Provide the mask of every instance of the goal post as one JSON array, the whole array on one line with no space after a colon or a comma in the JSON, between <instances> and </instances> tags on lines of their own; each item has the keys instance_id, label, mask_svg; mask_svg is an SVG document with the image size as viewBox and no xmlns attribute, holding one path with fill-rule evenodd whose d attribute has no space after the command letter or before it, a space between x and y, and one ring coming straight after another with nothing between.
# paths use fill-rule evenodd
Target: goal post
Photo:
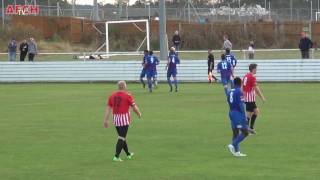
<instances>
[{"instance_id":1,"label":"goal post","mask_svg":"<svg viewBox=\"0 0 320 180\"><path fill-rule=\"evenodd\" d=\"M316 21L319 21L320 19L320 12L316 12L315 16L316 14Z\"/></svg>"},{"instance_id":2,"label":"goal post","mask_svg":"<svg viewBox=\"0 0 320 180\"><path fill-rule=\"evenodd\" d=\"M142 20L133 20L115 21L108 21L105 23L106 33L106 53L108 57L110 53L109 30L109 25L112 24L120 24L129 23L134 24L136 28L140 30L141 32L145 32L146 36L145 37L141 43L139 47L138 47L136 52L138 52L145 42L146 40L147 49L150 50L150 33L149 20L145 19L140 19ZM135 23L145 23L145 30L140 29Z\"/></svg>"}]
</instances>

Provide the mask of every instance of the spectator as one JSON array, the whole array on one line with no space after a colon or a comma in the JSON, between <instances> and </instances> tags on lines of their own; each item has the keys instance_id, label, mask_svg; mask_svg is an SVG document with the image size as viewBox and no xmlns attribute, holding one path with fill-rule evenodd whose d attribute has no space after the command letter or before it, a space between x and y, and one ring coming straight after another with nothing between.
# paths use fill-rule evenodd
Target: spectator
<instances>
[{"instance_id":1,"label":"spectator","mask_svg":"<svg viewBox=\"0 0 320 180\"><path fill-rule=\"evenodd\" d=\"M313 46L313 44L311 40L309 39L311 38L308 38L305 32L302 32L301 35L300 43L299 44L299 48L301 52L302 59L309 59L310 57L309 52L310 50Z\"/></svg>"},{"instance_id":2,"label":"spectator","mask_svg":"<svg viewBox=\"0 0 320 180\"><path fill-rule=\"evenodd\" d=\"M23 40L23 42L21 43L19 48L20 52L20 61L23 62L24 61L26 56L28 53L28 45L27 40Z\"/></svg>"},{"instance_id":3,"label":"spectator","mask_svg":"<svg viewBox=\"0 0 320 180\"><path fill-rule=\"evenodd\" d=\"M17 43L15 39L16 38L12 38L8 45L8 53L9 61L15 61L16 59L17 47Z\"/></svg>"},{"instance_id":4,"label":"spectator","mask_svg":"<svg viewBox=\"0 0 320 180\"><path fill-rule=\"evenodd\" d=\"M34 39L35 38L30 38L30 40L28 44L28 54L29 52L28 59L30 61L34 61L35 54L36 56L38 53L37 45Z\"/></svg>"},{"instance_id":5,"label":"spectator","mask_svg":"<svg viewBox=\"0 0 320 180\"><path fill-rule=\"evenodd\" d=\"M229 49L232 50L232 44L228 38L228 36L226 35L223 36L224 41L223 46L223 50Z\"/></svg>"},{"instance_id":6,"label":"spectator","mask_svg":"<svg viewBox=\"0 0 320 180\"><path fill-rule=\"evenodd\" d=\"M255 54L254 45L254 41L250 41L249 48L248 46L248 51L249 59L254 59L254 52Z\"/></svg>"},{"instance_id":7,"label":"spectator","mask_svg":"<svg viewBox=\"0 0 320 180\"><path fill-rule=\"evenodd\" d=\"M179 33L179 31L175 31L174 35L172 39L173 44L177 52L178 50L179 52L179 48L181 43L181 39Z\"/></svg>"},{"instance_id":8,"label":"spectator","mask_svg":"<svg viewBox=\"0 0 320 180\"><path fill-rule=\"evenodd\" d=\"M89 59L92 60L100 59L100 60L104 58L99 54L100 55L93 55L93 54L89 56Z\"/></svg>"}]
</instances>

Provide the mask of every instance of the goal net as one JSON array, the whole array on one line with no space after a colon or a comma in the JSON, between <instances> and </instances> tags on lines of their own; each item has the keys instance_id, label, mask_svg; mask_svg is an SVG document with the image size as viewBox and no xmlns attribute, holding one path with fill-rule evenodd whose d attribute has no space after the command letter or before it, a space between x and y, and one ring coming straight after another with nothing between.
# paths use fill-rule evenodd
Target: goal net
<instances>
[{"instance_id":1,"label":"goal net","mask_svg":"<svg viewBox=\"0 0 320 180\"><path fill-rule=\"evenodd\" d=\"M109 32L111 24L132 24L132 28L136 28L139 32L146 34L141 42L140 41L138 47L136 47L136 51L129 51L125 52L126 55L130 55L139 54L139 51L140 53L142 47L146 44L146 47L149 51L150 47L150 33L149 20L145 19L141 19L143 20L133 20L115 21L108 21L105 23L106 33L106 54L107 58L110 56L119 55L123 55L124 53L113 51L115 52L110 51L110 44L112 43L110 40L110 32ZM144 24L144 28L137 25L137 23L141 24L142 23Z\"/></svg>"}]
</instances>

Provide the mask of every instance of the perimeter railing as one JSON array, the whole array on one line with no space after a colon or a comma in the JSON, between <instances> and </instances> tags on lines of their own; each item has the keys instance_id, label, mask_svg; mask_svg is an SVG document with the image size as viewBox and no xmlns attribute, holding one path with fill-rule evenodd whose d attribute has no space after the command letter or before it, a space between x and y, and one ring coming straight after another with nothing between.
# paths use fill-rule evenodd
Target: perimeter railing
<instances>
[{"instance_id":1,"label":"perimeter railing","mask_svg":"<svg viewBox=\"0 0 320 180\"><path fill-rule=\"evenodd\" d=\"M143 53L142 51L118 52L110 52L108 55L104 52L63 52L59 53L47 52L41 52L36 56L35 61L70 61L81 60L85 61L90 60L135 60L140 60ZM255 59L297 59L301 58L300 49L255 49L254 52ZM181 59L186 59L203 60L207 59L207 50L183 50L178 52ZM245 60L249 59L249 51L244 49L242 50L231 50L238 60ZM310 59L320 59L320 51L311 48L310 53ZM0 61L8 61L8 53L0 53ZM222 50L213 50L216 59L219 59L221 54L224 53ZM17 54L16 61L19 61L19 54ZM154 51L156 55L159 55L159 51Z\"/></svg>"}]
</instances>

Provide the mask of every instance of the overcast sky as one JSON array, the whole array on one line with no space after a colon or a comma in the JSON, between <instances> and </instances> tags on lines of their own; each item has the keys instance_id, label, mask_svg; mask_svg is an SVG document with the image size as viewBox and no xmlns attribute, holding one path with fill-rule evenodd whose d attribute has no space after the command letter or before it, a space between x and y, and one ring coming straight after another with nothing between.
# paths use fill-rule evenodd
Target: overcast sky
<instances>
[{"instance_id":1,"label":"overcast sky","mask_svg":"<svg viewBox=\"0 0 320 180\"><path fill-rule=\"evenodd\" d=\"M93 0L76 0L77 4L87 4L92 5L93 4ZM107 3L111 4L115 3L115 0L98 0L98 2ZM132 4L137 0L130 0L130 4Z\"/></svg>"}]
</instances>

